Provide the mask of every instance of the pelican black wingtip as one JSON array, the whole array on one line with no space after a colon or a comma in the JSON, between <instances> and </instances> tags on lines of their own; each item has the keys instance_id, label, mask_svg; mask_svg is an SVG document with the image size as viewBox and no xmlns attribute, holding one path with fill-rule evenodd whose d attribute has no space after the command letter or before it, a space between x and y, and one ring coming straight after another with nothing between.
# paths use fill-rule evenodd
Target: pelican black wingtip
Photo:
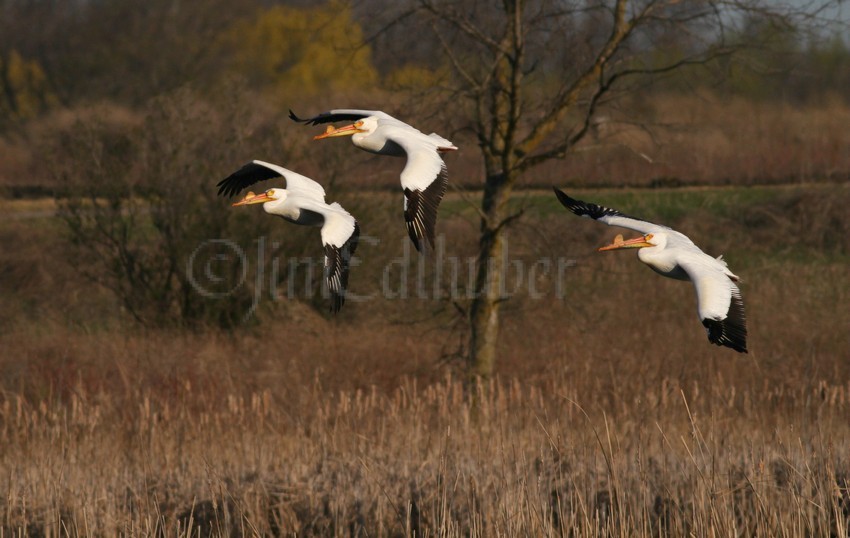
<instances>
[{"instance_id":1,"label":"pelican black wingtip","mask_svg":"<svg viewBox=\"0 0 850 538\"><path fill-rule=\"evenodd\" d=\"M305 121L296 116L297 115L291 110L293 109L289 109L289 118L294 121L299 123Z\"/></svg>"},{"instance_id":2,"label":"pelican black wingtip","mask_svg":"<svg viewBox=\"0 0 850 538\"><path fill-rule=\"evenodd\" d=\"M217 196L228 196L227 192L228 188L228 187L227 183L226 185L227 177L216 184L216 188L217 186L218 188Z\"/></svg>"},{"instance_id":3,"label":"pelican black wingtip","mask_svg":"<svg viewBox=\"0 0 850 538\"><path fill-rule=\"evenodd\" d=\"M573 199L565 193L556 187L553 186L553 189L559 201L566 207L572 210L576 203L576 200Z\"/></svg>"}]
</instances>

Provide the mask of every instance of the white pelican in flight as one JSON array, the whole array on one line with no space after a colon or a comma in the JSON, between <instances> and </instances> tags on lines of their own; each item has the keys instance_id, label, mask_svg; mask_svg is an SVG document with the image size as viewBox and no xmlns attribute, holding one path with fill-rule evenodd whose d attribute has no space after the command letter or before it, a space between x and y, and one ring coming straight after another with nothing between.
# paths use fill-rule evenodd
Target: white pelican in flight
<instances>
[{"instance_id":1,"label":"white pelican in flight","mask_svg":"<svg viewBox=\"0 0 850 538\"><path fill-rule=\"evenodd\" d=\"M614 209L574 199L556 188L555 192L560 202L576 215L591 218L612 226L618 226L641 232L641 236L624 241L622 235L618 235L612 244L597 249L601 251L629 248L638 248L638 258L656 272L664 276L681 280L690 280L696 289L699 317L708 334L709 341L717 345L729 347L739 352L747 353L746 341L747 335L745 311L740 291L736 284L740 279L729 270L722 256L714 258L706 254L684 235L670 228L627 216Z\"/></svg>"},{"instance_id":2,"label":"white pelican in flight","mask_svg":"<svg viewBox=\"0 0 850 538\"><path fill-rule=\"evenodd\" d=\"M350 135L355 146L375 154L407 157L407 163L401 173L401 183L404 193L404 214L410 238L418 251L427 245L433 249L438 206L447 189L448 177L446 166L439 154L443 152L458 150L452 142L434 133L426 135L413 127L381 111L346 109L335 109L307 119L300 119L290 109L290 119L310 125L343 121L354 121L354 123L340 128L327 127L326 133L315 136L313 140Z\"/></svg>"},{"instance_id":3,"label":"white pelican in flight","mask_svg":"<svg viewBox=\"0 0 850 538\"><path fill-rule=\"evenodd\" d=\"M271 188L260 194L249 193L241 200L231 205L236 206L261 203L267 213L279 216L290 222L297 224L321 227L321 237L325 252L324 262L326 283L332 297L331 311L338 312L344 302L349 273L349 265L356 248L360 232L359 226L353 216L337 203L326 204L324 188L314 180L277 165L258 160L253 160L217 184L220 195L232 196L247 187L261 181L281 177L286 180L286 188Z\"/></svg>"}]
</instances>

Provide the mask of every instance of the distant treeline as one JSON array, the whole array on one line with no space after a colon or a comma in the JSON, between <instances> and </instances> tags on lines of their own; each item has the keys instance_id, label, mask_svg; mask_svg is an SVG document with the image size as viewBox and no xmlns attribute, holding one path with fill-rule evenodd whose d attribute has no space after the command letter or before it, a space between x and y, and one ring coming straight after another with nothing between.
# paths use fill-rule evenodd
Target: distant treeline
<instances>
[{"instance_id":1,"label":"distant treeline","mask_svg":"<svg viewBox=\"0 0 850 538\"><path fill-rule=\"evenodd\" d=\"M245 78L253 87L280 94L319 95L331 90L359 91L371 88L426 87L448 68L436 35L418 29L415 17L408 17L403 24L388 25L387 7L381 2L369 0L352 4L335 0L317 6L310 2L271 2L259 0L209 0L202 2L177 2L173 0L82 0L34 1L10 0L0 6L0 130L10 130L58 106L70 107L105 101L136 108L156 96L189 84L206 89L234 76ZM756 99L780 99L787 102L810 102L829 98L850 99L850 49L842 36L803 31L793 26L757 19L737 27L742 42L758 43L737 54L735 62L719 60L653 83L653 88L687 91L697 85ZM692 44L647 36L644 46L656 49L659 62ZM552 53L549 62L569 62L569 50ZM393 6L395 13L402 13L403 2ZM546 35L529 37L544 42Z\"/></svg>"}]
</instances>

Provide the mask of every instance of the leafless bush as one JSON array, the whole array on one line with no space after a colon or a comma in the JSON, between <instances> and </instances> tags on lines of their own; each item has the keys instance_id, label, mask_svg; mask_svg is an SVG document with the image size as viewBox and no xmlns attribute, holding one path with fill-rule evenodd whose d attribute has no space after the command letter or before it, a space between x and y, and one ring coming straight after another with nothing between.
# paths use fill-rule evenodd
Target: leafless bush
<instances>
[{"instance_id":1,"label":"leafless bush","mask_svg":"<svg viewBox=\"0 0 850 538\"><path fill-rule=\"evenodd\" d=\"M280 143L284 138L277 126L280 117L252 96L242 94L243 89L236 87L232 95L204 98L188 89L151 101L142 119L134 123L110 121L110 117L95 117L77 121L51 138L45 150L55 158L51 171L60 185L60 215L67 224L72 246L69 257L81 273L112 290L128 313L141 322L155 325L209 322L225 327L240 323L253 303L252 282L243 275L258 261L239 255L240 247L268 234L272 221L255 212L235 212L216 193L215 183L253 157L284 161L293 154ZM244 286L244 293L231 293L235 288Z\"/></svg>"}]
</instances>

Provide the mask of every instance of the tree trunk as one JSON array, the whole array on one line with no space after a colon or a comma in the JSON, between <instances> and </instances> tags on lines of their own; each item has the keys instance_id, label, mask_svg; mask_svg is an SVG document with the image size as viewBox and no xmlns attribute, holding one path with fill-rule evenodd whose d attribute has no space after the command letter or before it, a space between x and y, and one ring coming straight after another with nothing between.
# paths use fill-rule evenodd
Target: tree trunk
<instances>
[{"instance_id":1,"label":"tree trunk","mask_svg":"<svg viewBox=\"0 0 850 538\"><path fill-rule=\"evenodd\" d=\"M506 264L504 247L506 238L505 215L512 188L511 178L503 173L487 174L482 205L483 214L482 219L474 297L470 309L470 324L469 373L470 377L488 378L493 374L496 358L499 327L499 309L505 290Z\"/></svg>"}]
</instances>

